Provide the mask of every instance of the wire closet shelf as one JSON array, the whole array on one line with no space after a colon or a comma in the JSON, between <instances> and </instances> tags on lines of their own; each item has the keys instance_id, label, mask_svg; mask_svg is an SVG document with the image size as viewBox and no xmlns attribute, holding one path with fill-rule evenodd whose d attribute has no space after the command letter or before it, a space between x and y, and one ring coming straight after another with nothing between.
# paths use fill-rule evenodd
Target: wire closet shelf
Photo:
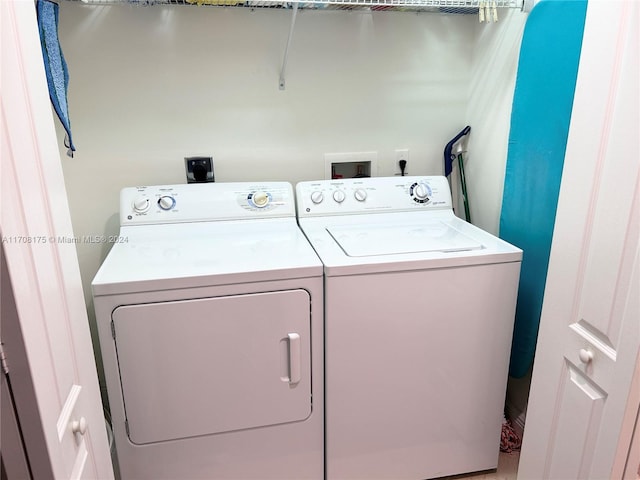
<instances>
[{"instance_id":1,"label":"wire closet shelf","mask_svg":"<svg viewBox=\"0 0 640 480\"><path fill-rule=\"evenodd\" d=\"M73 3L96 6L117 5L129 5L145 7L157 5L178 5L212 7L243 7L251 9L270 8L288 9L291 13L291 19L288 37L280 70L279 85L280 90L285 90L285 75L289 50L291 43L298 10L359 10L372 11L430 12L442 14L476 14L481 23L497 22L498 18L498 8L520 9L525 12L529 11L532 0L314 0L294 1L262 0L66 0Z\"/></svg>"},{"instance_id":2,"label":"wire closet shelf","mask_svg":"<svg viewBox=\"0 0 640 480\"><path fill-rule=\"evenodd\" d=\"M207 6L227 6L257 8L281 8L358 10L359 9L408 11L422 11L447 14L476 13L481 9L498 8L513 8L522 9L524 0L307 0L298 2L269 0L69 0L75 3L91 5L125 5L143 6L166 5Z\"/></svg>"}]
</instances>

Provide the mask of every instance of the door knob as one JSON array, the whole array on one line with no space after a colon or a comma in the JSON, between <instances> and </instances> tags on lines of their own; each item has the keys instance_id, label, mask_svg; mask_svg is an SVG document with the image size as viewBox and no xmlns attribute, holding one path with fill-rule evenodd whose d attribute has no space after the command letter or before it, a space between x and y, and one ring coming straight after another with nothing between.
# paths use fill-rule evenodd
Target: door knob
<instances>
[{"instance_id":1,"label":"door knob","mask_svg":"<svg viewBox=\"0 0 640 480\"><path fill-rule=\"evenodd\" d=\"M593 359L594 356L592 351L591 351L587 349L580 349L579 354L580 361L586 364L590 363Z\"/></svg>"},{"instance_id":2,"label":"door knob","mask_svg":"<svg viewBox=\"0 0 640 480\"><path fill-rule=\"evenodd\" d=\"M83 436L86 432L87 428L87 422L85 418L86 417L81 417L80 420L74 420L72 423L72 430L74 434L78 433Z\"/></svg>"}]
</instances>

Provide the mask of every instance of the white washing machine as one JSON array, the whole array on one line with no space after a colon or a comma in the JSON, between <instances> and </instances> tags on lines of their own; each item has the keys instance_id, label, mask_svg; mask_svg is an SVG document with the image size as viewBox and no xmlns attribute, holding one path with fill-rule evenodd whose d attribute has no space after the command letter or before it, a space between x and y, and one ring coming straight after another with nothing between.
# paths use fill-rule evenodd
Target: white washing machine
<instances>
[{"instance_id":1,"label":"white washing machine","mask_svg":"<svg viewBox=\"0 0 640 480\"><path fill-rule=\"evenodd\" d=\"M296 186L298 222L323 262L325 277L325 373L326 479L425 479L497 468L516 297L522 251L454 216L449 187L445 177L389 177L302 182Z\"/></svg>"},{"instance_id":2,"label":"white washing machine","mask_svg":"<svg viewBox=\"0 0 640 480\"><path fill-rule=\"evenodd\" d=\"M126 188L120 193L120 235L92 282L97 324L120 473L123 479L322 479L324 475L323 414L323 266L296 223L293 187L286 182L262 183L216 183Z\"/></svg>"}]
</instances>

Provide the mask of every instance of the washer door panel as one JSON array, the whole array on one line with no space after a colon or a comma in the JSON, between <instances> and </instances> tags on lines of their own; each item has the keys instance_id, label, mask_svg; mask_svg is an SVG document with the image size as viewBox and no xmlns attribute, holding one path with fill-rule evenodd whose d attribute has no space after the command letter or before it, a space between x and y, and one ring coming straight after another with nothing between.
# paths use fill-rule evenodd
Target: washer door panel
<instances>
[{"instance_id":1,"label":"washer door panel","mask_svg":"<svg viewBox=\"0 0 640 480\"><path fill-rule=\"evenodd\" d=\"M180 301L122 306L115 309L112 315L123 396L130 440L137 445L304 420L311 414L310 319L310 297L306 290L286 291Z\"/></svg>"}]
</instances>

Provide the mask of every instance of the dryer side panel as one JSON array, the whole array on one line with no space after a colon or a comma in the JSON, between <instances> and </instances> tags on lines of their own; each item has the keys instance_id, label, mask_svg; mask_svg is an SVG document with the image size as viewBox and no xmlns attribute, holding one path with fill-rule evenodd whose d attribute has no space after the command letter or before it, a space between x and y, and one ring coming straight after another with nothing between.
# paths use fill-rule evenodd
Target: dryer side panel
<instances>
[{"instance_id":1,"label":"dryer side panel","mask_svg":"<svg viewBox=\"0 0 640 480\"><path fill-rule=\"evenodd\" d=\"M305 420L311 414L310 299L307 290L296 290L122 306L114 309L113 316L118 363L130 441L136 444L145 444Z\"/></svg>"}]
</instances>

